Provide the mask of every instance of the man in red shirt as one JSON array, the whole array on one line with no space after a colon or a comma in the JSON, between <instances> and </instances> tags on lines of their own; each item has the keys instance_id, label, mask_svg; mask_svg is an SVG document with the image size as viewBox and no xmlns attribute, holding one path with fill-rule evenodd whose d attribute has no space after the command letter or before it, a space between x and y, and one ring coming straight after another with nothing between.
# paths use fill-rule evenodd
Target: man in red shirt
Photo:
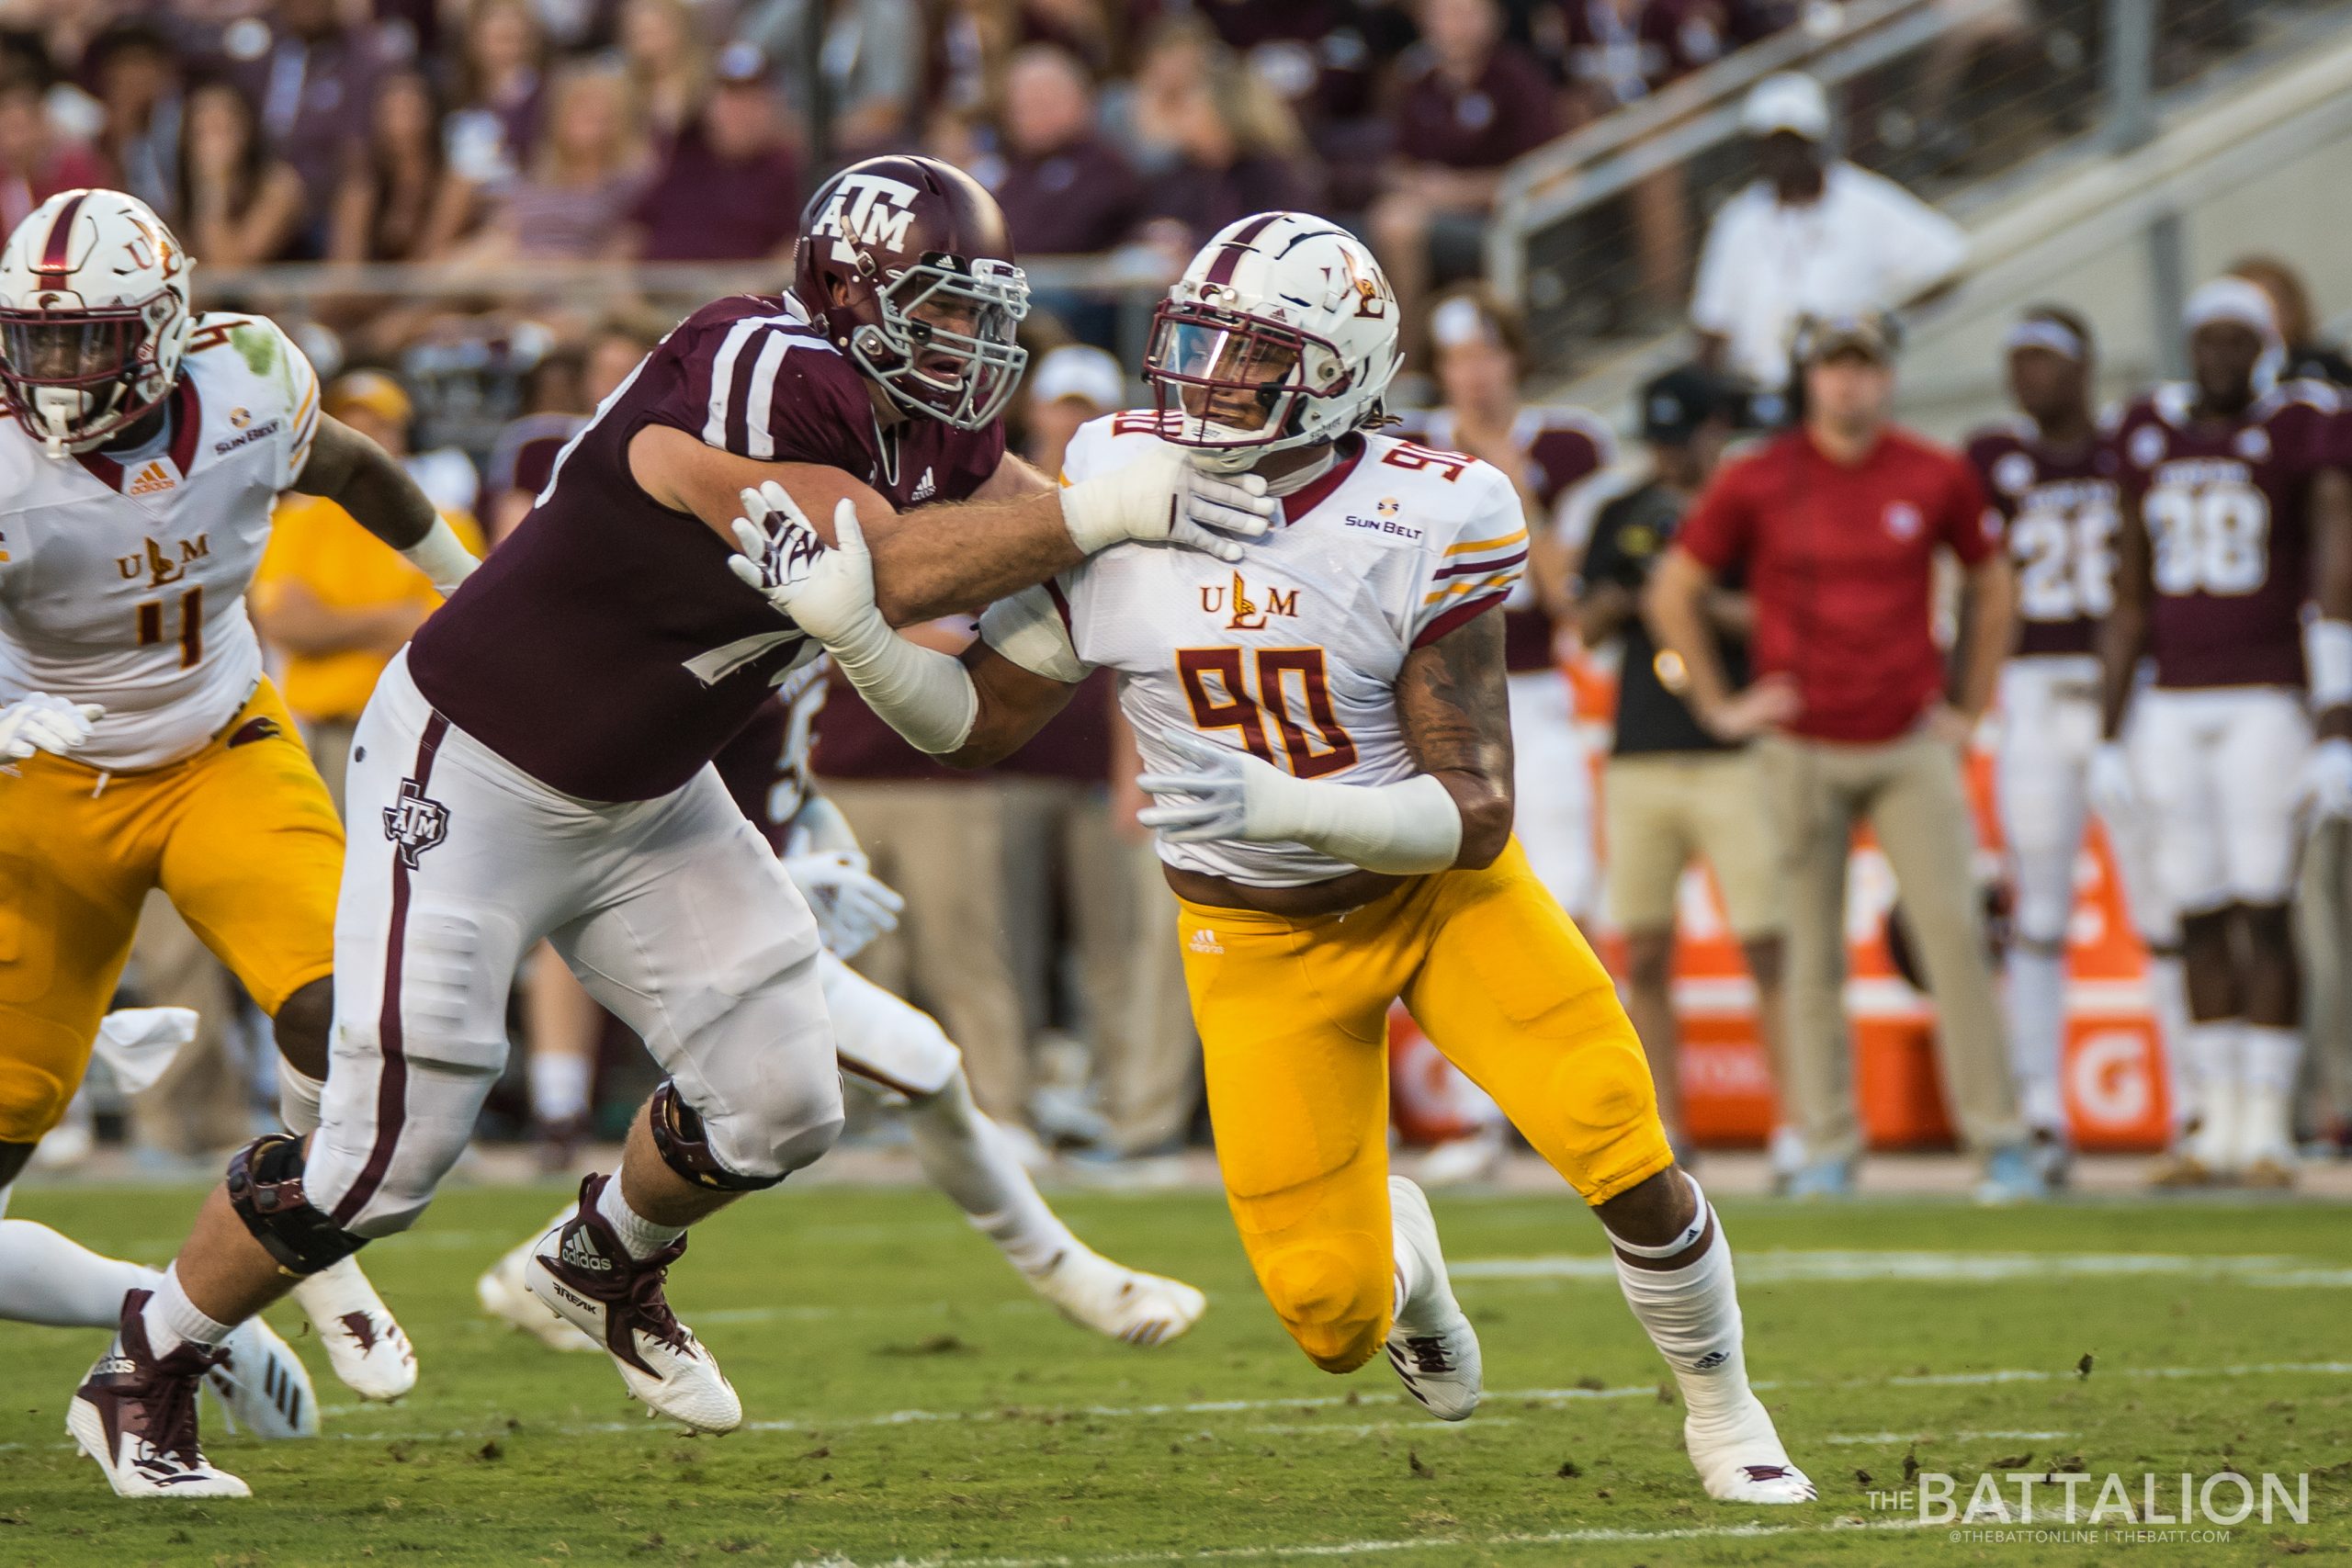
<instances>
[{"instance_id":1,"label":"man in red shirt","mask_svg":"<svg viewBox=\"0 0 2352 1568\"><path fill-rule=\"evenodd\" d=\"M1645 607L1661 644L1680 662L1688 705L1703 726L1727 740L1755 736L1787 897L1787 1031L1799 1122L1811 1161L1791 1184L1793 1194L1835 1195L1849 1190L1860 1144L1841 998L1847 863L1854 820L1866 817L1897 878L1902 908L1939 1014L1945 1091L1967 1144L1985 1160L1981 1200L2008 1201L2041 1195L2044 1183L2028 1158L1973 874L1974 845L1960 758L1991 697L2013 635L2015 589L2007 556L1985 528L1983 490L1962 457L1891 424L1893 327L1880 316L1863 315L1807 323L1798 336L1803 423L1719 471L1652 578ZM1716 580L1743 566L1754 607L1753 684L1729 691L1705 608ZM1950 682L1932 629L1935 557L1948 547L1964 570L1963 659Z\"/></svg>"}]
</instances>

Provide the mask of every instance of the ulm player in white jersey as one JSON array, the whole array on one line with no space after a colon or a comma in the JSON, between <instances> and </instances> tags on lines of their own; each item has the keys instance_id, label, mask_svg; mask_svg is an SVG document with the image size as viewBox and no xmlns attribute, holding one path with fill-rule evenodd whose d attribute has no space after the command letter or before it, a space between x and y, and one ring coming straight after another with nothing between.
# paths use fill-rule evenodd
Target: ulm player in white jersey
<instances>
[{"instance_id":1,"label":"ulm player in white jersey","mask_svg":"<svg viewBox=\"0 0 2352 1568\"><path fill-rule=\"evenodd\" d=\"M1499 608L1525 558L1528 525L1510 479L1485 463L1377 434L1398 355L1395 295L1366 248L1321 218L1266 212L1228 226L1196 256L1158 313L1146 367L1161 409L1090 423L1071 444L1065 480L1079 484L1181 446L1199 468L1260 476L1283 502L1275 527L1234 566L1152 548L1115 547L986 612L982 639L961 661L882 632L855 515L837 511L831 550L779 492L746 525L739 568L830 649L871 704L917 746L951 762L981 766L1023 742L1095 666L1113 666L1144 758L1166 874L1182 905L1182 941L1227 1198L1260 1283L1295 1340L1319 1367L1345 1373L1385 1349L1409 1393L1442 1419L1466 1418L1481 1397L1479 1344L1452 1293L1428 1202L1412 1183L1386 1175L1385 1014L1401 996L1428 1033L1593 1206L1611 1235L1624 1294L1682 1386L1690 1452L1710 1495L1749 1504L1813 1498L1747 1382L1732 1266L1719 1223L1694 1183L1674 1168L1641 1048L1603 968L1510 840L1512 772Z\"/></svg>"},{"instance_id":2,"label":"ulm player in white jersey","mask_svg":"<svg viewBox=\"0 0 2352 1568\"><path fill-rule=\"evenodd\" d=\"M445 585L472 564L424 495L383 451L320 412L317 378L296 345L266 319L189 311L189 258L150 209L119 191L74 190L51 197L17 226L0 256L0 370L14 422L0 424L0 949L15 954L0 993L0 1192L71 1101L129 949L145 893L159 886L274 1021L288 1122L300 1134L315 1125L332 1010L333 931L344 840L330 800L263 665L243 600L266 541L274 496L289 488L332 498ZM415 1378L407 1342L355 1266L311 1277L300 1296L343 1379L366 1397L397 1398ZM107 1259L48 1255L41 1267L86 1276L92 1326L133 1323L149 1291ZM102 1458L120 1491L142 1487L136 1455ZM95 1454L112 1435L76 1431Z\"/></svg>"}]
</instances>

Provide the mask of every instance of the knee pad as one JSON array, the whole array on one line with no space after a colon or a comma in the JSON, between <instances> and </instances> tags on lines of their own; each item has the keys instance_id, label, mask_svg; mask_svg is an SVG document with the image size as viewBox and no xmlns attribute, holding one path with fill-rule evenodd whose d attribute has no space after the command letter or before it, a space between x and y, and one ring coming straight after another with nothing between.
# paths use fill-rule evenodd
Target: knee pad
<instances>
[{"instance_id":1,"label":"knee pad","mask_svg":"<svg viewBox=\"0 0 2352 1568\"><path fill-rule=\"evenodd\" d=\"M1260 1270L1261 1285L1290 1336L1319 1368L1336 1373L1350 1372L1368 1361L1378 1351L1394 1299L1394 1258L1384 1247L1375 1259L1352 1259L1333 1248L1311 1245L1283 1249L1264 1259Z\"/></svg>"},{"instance_id":2,"label":"knee pad","mask_svg":"<svg viewBox=\"0 0 2352 1568\"><path fill-rule=\"evenodd\" d=\"M1553 1090L1570 1122L1583 1128L1611 1132L1657 1115L1656 1087L1639 1041L1628 1029L1609 1031L1563 1054L1553 1074Z\"/></svg>"},{"instance_id":3,"label":"knee pad","mask_svg":"<svg viewBox=\"0 0 2352 1568\"><path fill-rule=\"evenodd\" d=\"M233 1210L248 1230L286 1272L298 1276L312 1275L356 1253L368 1239L342 1229L310 1201L303 1189L304 1156L300 1144L293 1138L272 1134L256 1139L232 1156L225 1187Z\"/></svg>"},{"instance_id":4,"label":"knee pad","mask_svg":"<svg viewBox=\"0 0 2352 1568\"><path fill-rule=\"evenodd\" d=\"M830 1146L842 1123L839 1110L828 1120L779 1141L770 1156L777 1168L772 1173L741 1171L721 1159L710 1145L709 1131L701 1116L678 1095L673 1080L664 1079L654 1094L648 1112L654 1144L662 1160L684 1179L707 1190L740 1192L763 1190L781 1183L790 1172L810 1162Z\"/></svg>"}]
</instances>

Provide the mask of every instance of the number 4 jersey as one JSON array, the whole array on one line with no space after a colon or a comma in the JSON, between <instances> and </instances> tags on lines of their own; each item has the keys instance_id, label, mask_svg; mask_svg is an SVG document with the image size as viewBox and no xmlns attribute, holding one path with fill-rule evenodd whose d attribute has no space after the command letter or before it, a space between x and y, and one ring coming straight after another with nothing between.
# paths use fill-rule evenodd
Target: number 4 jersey
<instances>
[{"instance_id":1,"label":"number 4 jersey","mask_svg":"<svg viewBox=\"0 0 2352 1568\"><path fill-rule=\"evenodd\" d=\"M1166 737L1185 728L1267 759L1300 777L1378 786L1413 774L1394 691L1406 654L1502 603L1528 558L1527 524L1510 479L1487 463L1381 434L1347 436L1332 468L1285 498L1273 528L1234 566L1187 549L1129 544L1096 555L1051 583L990 607L981 632L997 650L1039 674L1074 684L1094 667L1113 667L1147 771L1182 767ZM1330 879L1357 868L1295 843L1172 843L1162 840L1159 853L1170 865L1259 886L1295 886ZM1159 441L1159 414L1125 412L1082 426L1067 451L1064 481L1072 483L1124 467Z\"/></svg>"},{"instance_id":2,"label":"number 4 jersey","mask_svg":"<svg viewBox=\"0 0 2352 1568\"><path fill-rule=\"evenodd\" d=\"M2130 407L2114 435L2124 504L2139 506L2153 552L2152 648L2158 686L2169 688L2304 684L2300 616L2310 588L2310 546L2306 504L2313 476L2324 468L2346 468L2351 432L2335 389L2319 383L2293 380L2269 391L2233 421L2193 417L2194 389L2169 383Z\"/></svg>"},{"instance_id":3,"label":"number 4 jersey","mask_svg":"<svg viewBox=\"0 0 2352 1568\"><path fill-rule=\"evenodd\" d=\"M51 457L13 419L0 420L0 703L39 691L105 705L107 712L74 761L106 771L160 767L194 752L239 712L263 676L260 647L243 604L269 534L273 499L302 472L319 418L319 381L303 355L276 325L262 318L209 313L195 321L165 425L151 449Z\"/></svg>"}]
</instances>

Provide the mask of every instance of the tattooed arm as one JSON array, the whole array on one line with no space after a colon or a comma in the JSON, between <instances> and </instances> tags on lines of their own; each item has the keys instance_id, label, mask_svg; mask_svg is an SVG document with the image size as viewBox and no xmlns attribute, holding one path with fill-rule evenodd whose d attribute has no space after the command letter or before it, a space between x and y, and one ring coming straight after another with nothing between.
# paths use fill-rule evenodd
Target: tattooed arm
<instances>
[{"instance_id":1,"label":"tattooed arm","mask_svg":"<svg viewBox=\"0 0 2352 1568\"><path fill-rule=\"evenodd\" d=\"M1489 864L1506 847L1513 824L1513 755L1506 694L1503 616L1492 612L1481 615L1408 654L1398 677L1397 701L1408 746L1421 771L1443 785L1461 816L1461 841L1453 864L1473 869Z\"/></svg>"}]
</instances>

